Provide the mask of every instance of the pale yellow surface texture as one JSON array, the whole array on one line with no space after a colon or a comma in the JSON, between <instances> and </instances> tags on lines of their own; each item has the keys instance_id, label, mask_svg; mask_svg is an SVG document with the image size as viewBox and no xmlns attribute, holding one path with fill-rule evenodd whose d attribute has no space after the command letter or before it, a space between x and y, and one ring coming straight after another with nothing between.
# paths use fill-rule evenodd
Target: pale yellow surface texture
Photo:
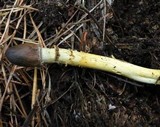
<instances>
[{"instance_id":1,"label":"pale yellow surface texture","mask_svg":"<svg viewBox=\"0 0 160 127\"><path fill-rule=\"evenodd\" d=\"M137 81L146 83L151 84L160 84L160 70L154 69L150 69L142 67L128 63L123 61L108 57L97 55L92 54L88 53L80 52L67 49L58 48L54 49L47 49L43 48L42 51L42 62L45 63L60 63L62 64L89 68L101 70L113 73L124 76L126 77Z\"/></svg>"}]
</instances>

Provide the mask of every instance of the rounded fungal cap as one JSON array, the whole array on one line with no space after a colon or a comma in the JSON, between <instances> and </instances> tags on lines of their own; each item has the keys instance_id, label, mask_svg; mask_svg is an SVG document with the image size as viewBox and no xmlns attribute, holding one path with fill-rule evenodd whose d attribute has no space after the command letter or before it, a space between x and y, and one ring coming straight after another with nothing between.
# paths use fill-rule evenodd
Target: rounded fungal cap
<instances>
[{"instance_id":1,"label":"rounded fungal cap","mask_svg":"<svg viewBox=\"0 0 160 127\"><path fill-rule=\"evenodd\" d=\"M33 67L40 66L41 64L40 50L40 46L35 44L27 43L19 45L12 47L8 48L5 55L6 55L6 56L10 62L16 65L22 66Z\"/></svg>"}]
</instances>

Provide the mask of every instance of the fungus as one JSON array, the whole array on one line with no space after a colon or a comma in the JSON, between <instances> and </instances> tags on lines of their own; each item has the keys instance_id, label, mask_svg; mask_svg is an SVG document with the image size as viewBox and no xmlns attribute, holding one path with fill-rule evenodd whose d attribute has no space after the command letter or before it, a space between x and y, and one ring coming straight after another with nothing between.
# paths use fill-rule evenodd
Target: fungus
<instances>
[{"instance_id":1,"label":"fungus","mask_svg":"<svg viewBox=\"0 0 160 127\"><path fill-rule=\"evenodd\" d=\"M23 44L9 48L6 52L6 56L11 63L22 66L30 66L34 67L39 66L46 63L58 63L68 65L90 68L105 71L119 75L121 75L130 79L144 83L151 84L160 84L160 69L152 69L139 66L120 60L104 56L97 55L83 52L80 52L75 50L59 48L55 46L54 48L41 48L39 45L26 43L27 44Z\"/></svg>"}]
</instances>

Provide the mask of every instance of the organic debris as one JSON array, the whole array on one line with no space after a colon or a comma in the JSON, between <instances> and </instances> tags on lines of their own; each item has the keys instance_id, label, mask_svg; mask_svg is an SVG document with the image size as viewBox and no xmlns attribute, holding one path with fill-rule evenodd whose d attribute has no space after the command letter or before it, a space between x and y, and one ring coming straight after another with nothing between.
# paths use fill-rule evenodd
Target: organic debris
<instances>
[{"instance_id":1,"label":"organic debris","mask_svg":"<svg viewBox=\"0 0 160 127\"><path fill-rule=\"evenodd\" d=\"M19 0L14 1L8 0L2 0L0 3L0 80L0 127L11 126L20 126L24 127L33 126L54 126L52 127L62 126L77 127L81 126L87 127L91 126L95 127L118 126L116 127L145 126L150 127L155 126L159 126L160 122L160 106L159 102L160 96L160 90L159 86L149 85L140 83L115 75L105 72L89 69L54 64L46 65L37 68L16 66L10 63L4 55L7 49L10 47L24 43L38 43L42 47L52 48L55 45L59 47L65 48L113 57L138 65L151 68L160 68L160 24L159 20L160 14L160 2L157 0L139 0L133 1L123 0L114 0L113 4L110 0L86 0L82 1L76 0L68 1L70 0L33 0L29 1ZM108 5L107 1L111 2Z\"/></svg>"}]
</instances>

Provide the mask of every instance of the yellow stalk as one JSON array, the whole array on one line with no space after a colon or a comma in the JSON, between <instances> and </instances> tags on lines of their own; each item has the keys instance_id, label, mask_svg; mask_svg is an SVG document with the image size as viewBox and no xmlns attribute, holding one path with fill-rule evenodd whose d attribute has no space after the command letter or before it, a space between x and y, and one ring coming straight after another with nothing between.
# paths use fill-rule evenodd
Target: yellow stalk
<instances>
[{"instance_id":1,"label":"yellow stalk","mask_svg":"<svg viewBox=\"0 0 160 127\"><path fill-rule=\"evenodd\" d=\"M52 49L44 48L41 49L42 63L59 63L67 65L71 65L81 67L83 67L95 69L109 72L124 76L126 77L140 82L152 84L160 84L160 70L154 69L150 69L142 67L116 59L108 57L98 55L82 52L75 51L67 49L64 49L56 47L57 48Z\"/></svg>"}]
</instances>

